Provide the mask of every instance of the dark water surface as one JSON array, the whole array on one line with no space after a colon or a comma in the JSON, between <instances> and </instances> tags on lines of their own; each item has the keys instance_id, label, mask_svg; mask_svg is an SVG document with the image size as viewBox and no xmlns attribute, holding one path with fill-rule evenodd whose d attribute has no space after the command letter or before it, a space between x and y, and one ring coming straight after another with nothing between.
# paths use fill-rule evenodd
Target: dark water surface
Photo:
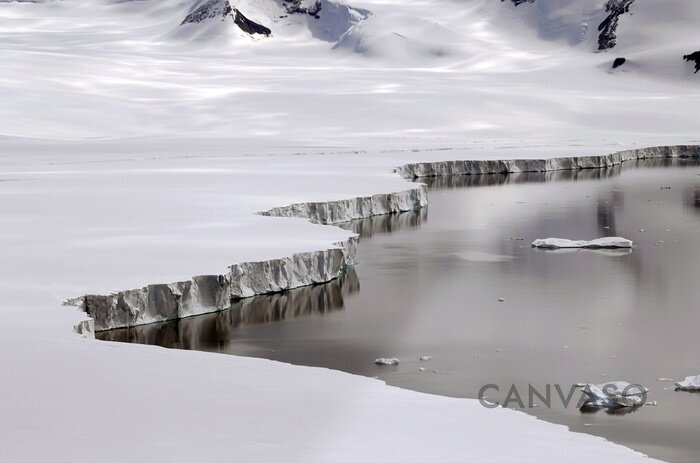
<instances>
[{"instance_id":1,"label":"dark water surface","mask_svg":"<svg viewBox=\"0 0 700 463\"><path fill-rule=\"evenodd\" d=\"M136 342L273 359L297 364L327 367L382 379L396 386L456 397L475 397L486 383L499 386L486 392L490 400L503 402L514 383L529 414L569 426L572 430L594 434L671 462L700 462L700 395L674 391L673 382L657 380L700 373L700 172L699 164L680 161L647 161L612 169L540 174L461 176L429 180L431 205L420 212L373 218L350 224L363 237L358 254L359 264L342 279L328 284L239 301L231 310L168 323L100 333L99 339ZM659 403L627 414L583 413L576 407L579 391L566 409L555 391L558 383L566 395L573 383L614 381L640 383L651 389L648 400ZM528 244L537 238L591 239L617 235L635 240L633 251L545 251L533 249ZM528 383L544 395L550 383L552 398L551 409L537 398L538 407L528 407ZM398 357L402 361L398 367L374 366L376 357ZM433 360L420 362L420 355L431 355Z\"/></svg>"}]
</instances>

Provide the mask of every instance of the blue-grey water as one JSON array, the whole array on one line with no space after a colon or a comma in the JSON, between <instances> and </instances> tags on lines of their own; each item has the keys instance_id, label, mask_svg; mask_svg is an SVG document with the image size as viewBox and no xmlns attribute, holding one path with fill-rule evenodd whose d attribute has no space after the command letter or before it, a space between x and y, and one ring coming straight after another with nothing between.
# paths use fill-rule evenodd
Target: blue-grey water
<instances>
[{"instance_id":1,"label":"blue-grey water","mask_svg":"<svg viewBox=\"0 0 700 463\"><path fill-rule=\"evenodd\" d=\"M514 383L527 413L569 426L574 431L596 434L663 460L681 463L700 461L700 441L697 420L700 415L700 395L675 391L673 383L659 378L679 379L700 373L700 303L700 168L697 163L678 161L647 161L610 169L540 174L460 176L429 180L430 207L417 212L364 220L348 225L362 235L357 266L341 279L328 284L239 301L228 311L167 323L100 333L99 339L145 343L273 359L298 364L326 367L378 378L397 386L444 395L475 398L484 384L497 385L486 392L488 400L503 402ZM582 413L577 407L579 391L565 408L555 389L557 384L566 395L573 383L614 381L639 383L651 389L647 400L657 402L628 413ZM530 248L533 239L551 237L586 239L618 235L635 241L632 251L546 251ZM544 395L550 384L551 408L539 398L529 407L528 384ZM373 365L376 357L399 357L401 364L395 367ZM508 406L521 408L515 399ZM418 360L428 354L433 360Z\"/></svg>"}]
</instances>

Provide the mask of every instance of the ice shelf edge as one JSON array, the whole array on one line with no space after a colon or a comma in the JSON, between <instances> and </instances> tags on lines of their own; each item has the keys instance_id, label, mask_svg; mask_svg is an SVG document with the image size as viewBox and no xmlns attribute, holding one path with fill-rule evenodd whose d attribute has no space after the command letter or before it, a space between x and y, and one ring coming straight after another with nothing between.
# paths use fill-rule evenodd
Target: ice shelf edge
<instances>
[{"instance_id":1,"label":"ice shelf edge","mask_svg":"<svg viewBox=\"0 0 700 463\"><path fill-rule=\"evenodd\" d=\"M562 157L543 159L480 160L460 160L429 162L410 163L396 168L396 172L404 178L411 179L442 176L458 175L497 174L529 172L544 172L562 170L595 169L611 167L629 161L659 158L700 158L700 145L678 145L651 147L621 151L605 155Z\"/></svg>"},{"instance_id":2,"label":"ice shelf edge","mask_svg":"<svg viewBox=\"0 0 700 463\"><path fill-rule=\"evenodd\" d=\"M195 276L188 280L167 284L155 284L105 295L86 295L64 301L64 305L76 307L88 314L88 318L75 325L75 331L84 336L94 336L94 332L171 320L223 310L230 306L231 300L288 290L313 284L325 283L339 277L348 265L353 265L359 237L353 236L329 249L296 254L287 257L257 262L244 262L231 265L225 274ZM462 160L410 163L394 169L398 174L409 179L440 176L552 171L607 168L629 161L657 158L700 158L700 145L676 145L644 148L617 152L608 155L565 157L545 159L485 160ZM404 191L332 201L296 203L259 212L263 216L304 218L314 223L332 225L374 216L420 209L428 204L427 187L420 183Z\"/></svg>"},{"instance_id":3,"label":"ice shelf edge","mask_svg":"<svg viewBox=\"0 0 700 463\"><path fill-rule=\"evenodd\" d=\"M286 257L256 262L244 262L231 265L225 274L195 276L188 280L165 284L152 284L141 288L120 291L107 295L96 295L90 294L66 300L63 305L77 307L90 317L79 322L74 328L77 333L89 337L94 336L94 332L173 320L223 310L230 307L232 301L257 295L279 292L314 284L325 283L337 278L354 262L359 236L355 235L327 249L296 254ZM304 203L275 208L259 213L265 216L305 218L316 224L336 224L374 216L416 210L427 205L427 186L417 184L404 191L333 201Z\"/></svg>"}]
</instances>

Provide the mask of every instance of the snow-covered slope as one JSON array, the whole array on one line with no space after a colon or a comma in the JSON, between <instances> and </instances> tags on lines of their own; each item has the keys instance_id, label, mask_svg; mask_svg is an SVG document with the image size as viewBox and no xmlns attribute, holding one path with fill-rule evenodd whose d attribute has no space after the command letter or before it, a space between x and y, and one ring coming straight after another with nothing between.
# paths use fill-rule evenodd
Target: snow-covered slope
<instances>
[{"instance_id":1,"label":"snow-covered slope","mask_svg":"<svg viewBox=\"0 0 700 463\"><path fill-rule=\"evenodd\" d=\"M605 51L628 58L626 68L653 74L674 75L687 75L691 68L683 62L683 57L700 48L700 37L698 25L700 21L700 3L692 1L640 0L502 0L507 1L516 16L535 29L540 37L546 40L563 40L574 46L588 50Z\"/></svg>"},{"instance_id":2,"label":"snow-covered slope","mask_svg":"<svg viewBox=\"0 0 700 463\"><path fill-rule=\"evenodd\" d=\"M173 37L188 39L196 38L220 42L251 39L262 37L278 36L282 38L303 37L310 35L312 39L330 42L335 42L350 29L368 17L369 11L356 9L334 0L242 0L235 2L235 7L230 0L197 0L192 5L179 26L173 32Z\"/></svg>"}]
</instances>

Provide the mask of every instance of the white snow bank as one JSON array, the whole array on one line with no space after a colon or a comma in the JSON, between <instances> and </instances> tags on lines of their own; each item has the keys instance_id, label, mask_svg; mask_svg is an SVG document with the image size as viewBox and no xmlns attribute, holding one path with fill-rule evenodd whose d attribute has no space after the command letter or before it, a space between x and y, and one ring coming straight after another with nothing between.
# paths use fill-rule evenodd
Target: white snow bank
<instances>
[{"instance_id":1,"label":"white snow bank","mask_svg":"<svg viewBox=\"0 0 700 463\"><path fill-rule=\"evenodd\" d=\"M688 376L682 381L675 383L676 387L680 390L685 391L700 391L700 375L695 376Z\"/></svg>"},{"instance_id":2,"label":"white snow bank","mask_svg":"<svg viewBox=\"0 0 700 463\"><path fill-rule=\"evenodd\" d=\"M583 391L588 397L588 401L585 405L604 408L637 407L641 406L645 404L648 391L646 387L622 381L612 381L600 384L588 384L580 385Z\"/></svg>"},{"instance_id":3,"label":"white snow bank","mask_svg":"<svg viewBox=\"0 0 700 463\"><path fill-rule=\"evenodd\" d=\"M532 247L549 249L572 248L588 248L592 249L611 248L631 248L633 244L633 241L620 237L605 237L589 241L581 240L573 240L554 238L538 239L532 242Z\"/></svg>"}]
</instances>

